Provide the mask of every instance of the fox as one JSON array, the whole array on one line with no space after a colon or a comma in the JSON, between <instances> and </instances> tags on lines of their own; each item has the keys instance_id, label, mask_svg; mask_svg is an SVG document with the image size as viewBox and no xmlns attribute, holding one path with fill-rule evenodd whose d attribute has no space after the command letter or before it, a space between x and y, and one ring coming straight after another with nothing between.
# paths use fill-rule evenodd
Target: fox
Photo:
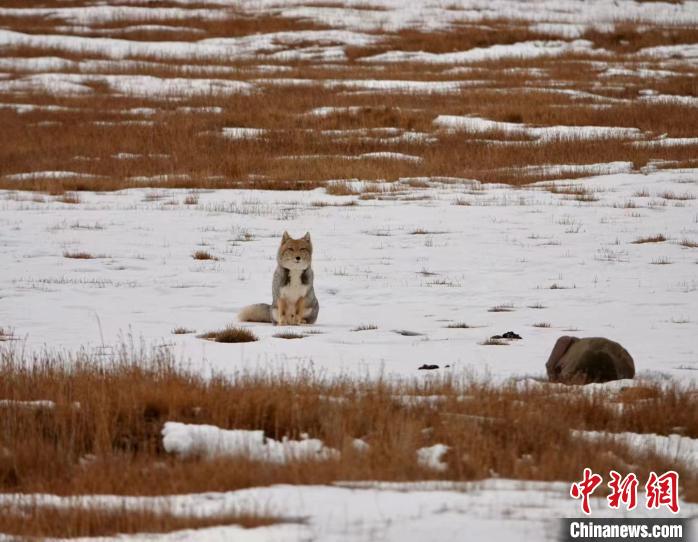
<instances>
[{"instance_id":1,"label":"fox","mask_svg":"<svg viewBox=\"0 0 698 542\"><path fill-rule=\"evenodd\" d=\"M314 291L314 274L311 266L313 249L309 231L299 239L294 239L284 230L277 254L277 266L273 276L272 285L272 304L260 303L247 306L242 309L238 315L239 320L245 322L265 322L277 325L289 325L312 324L317 320L319 309L319 303Z\"/></svg>"}]
</instances>

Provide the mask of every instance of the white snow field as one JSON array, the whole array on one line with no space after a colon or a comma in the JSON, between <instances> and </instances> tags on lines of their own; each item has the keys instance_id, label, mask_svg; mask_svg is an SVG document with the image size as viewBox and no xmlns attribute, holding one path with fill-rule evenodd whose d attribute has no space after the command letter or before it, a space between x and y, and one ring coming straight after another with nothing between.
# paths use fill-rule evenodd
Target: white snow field
<instances>
[{"instance_id":1,"label":"white snow field","mask_svg":"<svg viewBox=\"0 0 698 542\"><path fill-rule=\"evenodd\" d=\"M421 364L438 364L445 371L468 371L497 378L542 376L549 351L559 335L604 336L621 342L634 357L639 375L695 382L698 373L698 251L690 245L698 241L698 176L692 170L669 170L646 173L624 173L517 188L448 179L432 189L411 189L405 181L377 200L327 195L323 189L307 192L241 191L199 191L197 205L184 205L188 191L136 189L112 193L80 193L81 203L34 202L28 193L0 193L0 242L4 260L0 272L0 321L28 349L85 347L109 357L113 347L131 335L149 345L174 347L177 356L203 372L308 367L330 374L418 376ZM316 325L290 328L307 336L292 341L273 336L285 330L268 324L243 324L259 336L257 343L221 344L197 338L196 334L172 335L173 328L183 327L201 334L237 322L236 313L246 304L270 301L276 250L284 229L296 237L311 231L314 245L315 288L322 308ZM512 330L524 338L504 346L481 345L490 336ZM206 250L218 260L194 260L192 253ZM581 187L591 191L582 202L570 194ZM667 238L664 242L633 243L658 234ZM93 259L64 257L84 251ZM377 326L372 330L354 331L361 326ZM472 328L448 328L463 322Z\"/></svg>"},{"instance_id":2,"label":"white snow field","mask_svg":"<svg viewBox=\"0 0 698 542\"><path fill-rule=\"evenodd\" d=\"M141 509L145 508L164 509L172 513L189 514L193 511L204 517L227 512L283 511L288 518L305 518L305 524L285 524L246 530L238 527L220 527L158 535L105 538L99 540L156 540L181 541L186 540L238 542L344 542L380 540L402 542L490 540L494 542L558 540L560 532L556 517L580 517L579 502L569 498L569 484L562 483L528 482L491 479L483 482L349 483L330 486L304 486L282 485L223 493L210 493L151 498L106 496L62 497L51 495L24 496L0 495L0 503L21 502L60 507L85 505L109 508ZM603 517L668 517L660 510L649 513L640 506L628 514L608 509L604 498L591 497L592 512L603 510ZM681 503L681 516L689 517L698 513L698 505Z\"/></svg>"}]
</instances>

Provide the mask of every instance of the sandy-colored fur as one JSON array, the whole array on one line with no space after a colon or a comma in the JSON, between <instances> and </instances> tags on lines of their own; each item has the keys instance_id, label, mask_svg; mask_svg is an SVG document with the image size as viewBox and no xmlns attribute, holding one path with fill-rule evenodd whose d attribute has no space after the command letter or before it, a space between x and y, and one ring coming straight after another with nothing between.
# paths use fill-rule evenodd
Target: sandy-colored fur
<instances>
[{"instance_id":1,"label":"sandy-colored fur","mask_svg":"<svg viewBox=\"0 0 698 542\"><path fill-rule=\"evenodd\" d=\"M288 233L284 232L277 254L277 266L272 283L272 305L261 304L253 305L243 308L239 315L240 320L245 321L268 322L281 325L298 325L308 323L314 323L318 315L319 305L313 287L312 254L313 248L309 232L299 239L292 239Z\"/></svg>"}]
</instances>

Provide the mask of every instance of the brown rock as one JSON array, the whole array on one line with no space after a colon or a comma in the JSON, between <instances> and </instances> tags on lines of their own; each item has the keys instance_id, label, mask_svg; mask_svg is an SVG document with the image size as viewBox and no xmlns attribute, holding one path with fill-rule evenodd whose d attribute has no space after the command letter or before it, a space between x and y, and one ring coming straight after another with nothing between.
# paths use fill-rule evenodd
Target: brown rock
<instances>
[{"instance_id":1,"label":"brown rock","mask_svg":"<svg viewBox=\"0 0 698 542\"><path fill-rule=\"evenodd\" d=\"M549 381L571 384L585 384L595 382L604 382L621 379L633 378L635 373L634 361L628 352L618 343L605 338L580 338L568 336L562 336L557 341L546 364Z\"/></svg>"}]
</instances>

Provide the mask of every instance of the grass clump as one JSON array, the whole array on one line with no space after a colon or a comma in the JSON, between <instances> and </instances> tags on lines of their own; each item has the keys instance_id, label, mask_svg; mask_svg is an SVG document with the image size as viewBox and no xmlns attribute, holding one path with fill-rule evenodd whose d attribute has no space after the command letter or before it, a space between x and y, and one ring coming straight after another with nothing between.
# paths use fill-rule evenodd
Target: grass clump
<instances>
[{"instance_id":1,"label":"grass clump","mask_svg":"<svg viewBox=\"0 0 698 542\"><path fill-rule=\"evenodd\" d=\"M176 335L187 334L195 333L195 330L189 329L185 327L179 326L172 329L171 333Z\"/></svg>"},{"instance_id":2,"label":"grass clump","mask_svg":"<svg viewBox=\"0 0 698 542\"><path fill-rule=\"evenodd\" d=\"M487 311L496 313L503 312L511 312L515 310L513 305L511 304L500 304L502 305L497 305L492 307Z\"/></svg>"},{"instance_id":3,"label":"grass clump","mask_svg":"<svg viewBox=\"0 0 698 542\"><path fill-rule=\"evenodd\" d=\"M306 337L306 335L301 333L287 332L283 332L273 335L273 337L283 339L290 339L288 340L297 339L301 339Z\"/></svg>"},{"instance_id":4,"label":"grass clump","mask_svg":"<svg viewBox=\"0 0 698 542\"><path fill-rule=\"evenodd\" d=\"M373 324L364 324L356 327L352 329L353 332L368 331L373 330L377 330L378 328L379 327Z\"/></svg>"},{"instance_id":5,"label":"grass clump","mask_svg":"<svg viewBox=\"0 0 698 542\"><path fill-rule=\"evenodd\" d=\"M505 346L509 344L507 341L501 339L489 338L484 341L483 341L478 344L485 346Z\"/></svg>"},{"instance_id":6,"label":"grass clump","mask_svg":"<svg viewBox=\"0 0 698 542\"><path fill-rule=\"evenodd\" d=\"M216 261L220 259L209 252L204 250L197 250L192 254L192 258L196 260L207 260Z\"/></svg>"},{"instance_id":7,"label":"grass clump","mask_svg":"<svg viewBox=\"0 0 698 542\"><path fill-rule=\"evenodd\" d=\"M199 335L199 338L221 343L236 343L253 342L258 340L258 337L251 331L244 328L232 326L229 326L221 330L212 331Z\"/></svg>"},{"instance_id":8,"label":"grass clump","mask_svg":"<svg viewBox=\"0 0 698 542\"><path fill-rule=\"evenodd\" d=\"M641 237L632 242L634 244L657 243L664 242L668 239L662 234L659 234L650 236Z\"/></svg>"},{"instance_id":9,"label":"grass clump","mask_svg":"<svg viewBox=\"0 0 698 542\"><path fill-rule=\"evenodd\" d=\"M80 259L84 260L89 259L94 259L99 257L88 252L82 251L76 251L74 252L66 251L62 254L64 258L73 259Z\"/></svg>"}]
</instances>

